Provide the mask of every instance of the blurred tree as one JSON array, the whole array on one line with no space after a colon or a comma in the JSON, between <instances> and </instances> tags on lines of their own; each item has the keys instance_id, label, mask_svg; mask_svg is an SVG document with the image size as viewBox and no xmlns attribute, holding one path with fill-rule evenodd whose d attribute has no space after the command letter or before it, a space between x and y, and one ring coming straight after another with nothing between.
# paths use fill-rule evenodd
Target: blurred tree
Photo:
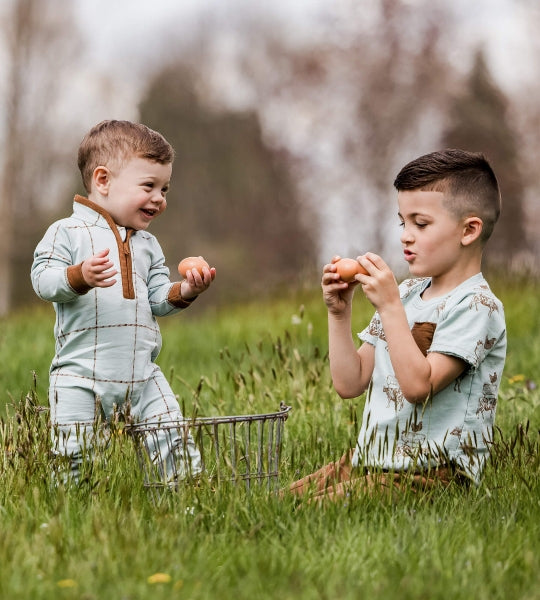
<instances>
[{"instance_id":1,"label":"blurred tree","mask_svg":"<svg viewBox=\"0 0 540 600\"><path fill-rule=\"evenodd\" d=\"M446 102L443 92L454 75L441 46L443 37L442 23L449 24L448 14L434 3L424 12L411 11L407 3L390 0L380 0L376 34L356 36L354 45L358 51L350 57L350 68L358 75L361 82L355 101L359 125L346 136L344 146L350 159L363 165L363 173L369 182L374 197L372 249L378 253L387 250L388 230L382 225L395 215L395 195L391 186L395 176L402 165L405 148L416 148L425 143L426 134L422 129L432 127L434 115L444 113ZM365 45L375 44L376 50L366 55ZM415 42L411 44L411 31L415 32ZM403 27L408 21L410 29Z\"/></svg>"},{"instance_id":2,"label":"blurred tree","mask_svg":"<svg viewBox=\"0 0 540 600\"><path fill-rule=\"evenodd\" d=\"M236 297L281 283L301 281L303 270L314 262L315 247L309 232L308 211L300 205L287 171L279 154L271 151L264 144L257 116L252 112L236 113L210 110L200 102L194 90L196 79L186 67L179 63L167 68L154 79L140 107L140 121L162 132L175 148L176 156L166 215L153 226L153 230L159 237L167 257L179 259L188 255L204 255L219 272L219 291L227 297Z\"/></svg>"},{"instance_id":3,"label":"blurred tree","mask_svg":"<svg viewBox=\"0 0 540 600\"><path fill-rule=\"evenodd\" d=\"M482 50L477 50L472 68L466 80L463 92L455 97L449 115L450 124L443 135L443 146L464 148L468 150L483 152L491 162L499 182L503 201L501 217L494 234L486 249L486 261L510 267L528 247L525 228L524 205L524 186L520 170L520 159L515 132L510 124L508 115L509 103L502 92L496 85L491 76Z\"/></svg>"},{"instance_id":4,"label":"blurred tree","mask_svg":"<svg viewBox=\"0 0 540 600\"><path fill-rule=\"evenodd\" d=\"M425 2L421 10L411 2L392 0L359 3L352 0L333 5L319 35L302 40L287 39L280 30L270 31L263 25L249 27L244 39L236 43L238 72L232 81L240 80L263 122L265 135L273 147L285 150L292 159L293 172L303 196L318 213L320 219L319 250L325 261L335 253L375 251L392 257L393 246L399 246L393 178L407 160L438 145L448 88L455 76L444 51L445 34L451 27L452 20L445 2Z\"/></svg>"},{"instance_id":5,"label":"blurred tree","mask_svg":"<svg viewBox=\"0 0 540 600\"><path fill-rule=\"evenodd\" d=\"M540 104L538 100L540 93L540 79L535 75L540 59L540 38L537 33L540 26L540 5L537 0L517 0L516 5L521 14L521 22L520 41L523 47L516 70L521 75L519 83L511 92L511 104L508 112L517 131L520 155L520 170L522 174L525 191L524 217L528 243L530 247L529 257L523 256L520 261L531 274L540 275L540 237L537 233L540 227L540 203L538 199L540 195L540 146L538 133L540 129Z\"/></svg>"},{"instance_id":6,"label":"blurred tree","mask_svg":"<svg viewBox=\"0 0 540 600\"><path fill-rule=\"evenodd\" d=\"M0 161L0 285L0 315L6 315L15 297L28 298L31 291L29 272L33 248L42 231L41 215L53 207L48 199L57 192L60 178L52 176L55 165L64 158L57 112L62 90L62 70L66 63L73 64L81 43L76 38L71 4L60 0L10 0L2 4L0 15L0 42L4 52L2 68L6 71L0 91L2 111L0 127L1 144Z\"/></svg>"}]
</instances>

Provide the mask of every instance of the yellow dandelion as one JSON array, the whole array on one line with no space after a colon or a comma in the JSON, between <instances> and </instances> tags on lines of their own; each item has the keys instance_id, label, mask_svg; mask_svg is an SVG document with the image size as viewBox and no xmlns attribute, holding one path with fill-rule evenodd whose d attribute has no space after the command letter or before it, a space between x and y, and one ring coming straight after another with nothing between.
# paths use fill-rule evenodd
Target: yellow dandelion
<instances>
[{"instance_id":1,"label":"yellow dandelion","mask_svg":"<svg viewBox=\"0 0 540 600\"><path fill-rule=\"evenodd\" d=\"M516 383L523 382L525 379L525 375L523 374L517 374L513 376L508 378L509 383L514 384L512 383Z\"/></svg>"},{"instance_id":2,"label":"yellow dandelion","mask_svg":"<svg viewBox=\"0 0 540 600\"><path fill-rule=\"evenodd\" d=\"M159 572L152 575L147 578L147 582L150 584L166 583L170 583L171 581L171 577L169 574L163 573L159 573Z\"/></svg>"},{"instance_id":3,"label":"yellow dandelion","mask_svg":"<svg viewBox=\"0 0 540 600\"><path fill-rule=\"evenodd\" d=\"M77 587L77 583L75 580L71 579L62 579L57 582L57 586L60 588L72 588Z\"/></svg>"}]
</instances>

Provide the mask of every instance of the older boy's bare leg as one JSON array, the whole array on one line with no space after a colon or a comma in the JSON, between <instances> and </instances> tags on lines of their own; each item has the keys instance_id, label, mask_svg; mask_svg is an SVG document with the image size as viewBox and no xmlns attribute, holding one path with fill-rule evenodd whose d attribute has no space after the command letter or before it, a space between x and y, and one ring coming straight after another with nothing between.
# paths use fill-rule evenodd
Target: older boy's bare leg
<instances>
[{"instance_id":1,"label":"older boy's bare leg","mask_svg":"<svg viewBox=\"0 0 540 600\"><path fill-rule=\"evenodd\" d=\"M308 492L323 493L327 489L333 487L340 482L348 481L350 479L352 468L351 460L352 456L352 450L343 455L340 460L326 465L315 472L300 479L292 483L289 487L289 491L296 495L303 495Z\"/></svg>"},{"instance_id":2,"label":"older boy's bare leg","mask_svg":"<svg viewBox=\"0 0 540 600\"><path fill-rule=\"evenodd\" d=\"M348 497L354 492L370 495L391 496L396 499L405 492L417 493L426 491L438 486L447 487L454 479L450 470L446 467L439 467L424 473L390 472L383 472L364 475L360 477L354 477L327 487L314 493L311 499L316 502L320 502L324 500L335 501Z\"/></svg>"},{"instance_id":3,"label":"older boy's bare leg","mask_svg":"<svg viewBox=\"0 0 540 600\"><path fill-rule=\"evenodd\" d=\"M381 495L383 496L390 495L394 496L400 489L399 478L396 474L386 473L378 473L373 475L369 474L353 477L330 486L313 494L310 500L319 503L326 500L331 501L339 501L354 494Z\"/></svg>"}]
</instances>

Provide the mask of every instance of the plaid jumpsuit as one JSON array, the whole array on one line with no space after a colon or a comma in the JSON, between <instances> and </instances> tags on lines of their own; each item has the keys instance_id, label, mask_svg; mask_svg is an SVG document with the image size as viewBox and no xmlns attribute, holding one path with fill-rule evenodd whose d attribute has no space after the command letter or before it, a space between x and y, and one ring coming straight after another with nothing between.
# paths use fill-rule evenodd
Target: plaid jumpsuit
<instances>
[{"instance_id":1,"label":"plaid jumpsuit","mask_svg":"<svg viewBox=\"0 0 540 600\"><path fill-rule=\"evenodd\" d=\"M175 314L190 304L181 299L179 282L171 283L162 250L155 236L145 231L137 231L118 226L102 207L81 196L75 196L73 215L52 224L36 247L31 273L33 287L39 297L53 303L56 314L55 333L55 355L50 368L49 402L51 411L53 451L71 457L73 475L78 478L83 446L91 446L94 441L96 419L100 414L110 421L116 411L126 413L139 422L168 422L182 418L178 402L160 368L155 362L161 347L161 336L156 317ZM200 470L200 456L192 440L167 440L164 434L159 439L158 446L151 450L151 459L162 458L163 477L172 471L171 461L175 461L177 473L196 475ZM118 273L116 285L106 288L89 288L83 279L81 265L84 260L106 248L110 248L109 257ZM183 451L169 451L176 447Z\"/></svg>"}]
</instances>

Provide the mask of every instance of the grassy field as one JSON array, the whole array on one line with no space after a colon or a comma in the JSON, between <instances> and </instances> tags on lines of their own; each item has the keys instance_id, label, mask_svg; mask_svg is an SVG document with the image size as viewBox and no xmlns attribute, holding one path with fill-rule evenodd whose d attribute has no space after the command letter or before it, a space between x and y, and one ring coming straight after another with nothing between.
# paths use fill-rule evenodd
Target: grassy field
<instances>
[{"instance_id":1,"label":"grassy field","mask_svg":"<svg viewBox=\"0 0 540 600\"><path fill-rule=\"evenodd\" d=\"M505 304L509 336L508 360L499 399L496 441L482 486L477 489L448 488L420 497L408 494L398 501L363 496L330 506L301 505L260 488L200 485L162 494L157 499L145 489L130 439L118 434L95 459L93 471L79 488L52 485L50 475L46 403L47 373L53 350L53 310L46 305L18 313L0 323L0 415L0 463L2 482L0 489L0 599L142 599L181 598L204 599L346 599L369 598L402 599L473 598L477 599L540 599L540 391L540 286L529 282L498 282L493 288ZM281 299L182 315L161 322L165 346L159 359L187 415L243 414L276 410L282 400L293 407L286 425L280 481L282 485L337 457L354 442L364 399L342 400L332 391L327 364L326 313L318 290L280 295ZM354 328L360 330L372 313L366 301L356 300Z\"/></svg>"}]
</instances>

